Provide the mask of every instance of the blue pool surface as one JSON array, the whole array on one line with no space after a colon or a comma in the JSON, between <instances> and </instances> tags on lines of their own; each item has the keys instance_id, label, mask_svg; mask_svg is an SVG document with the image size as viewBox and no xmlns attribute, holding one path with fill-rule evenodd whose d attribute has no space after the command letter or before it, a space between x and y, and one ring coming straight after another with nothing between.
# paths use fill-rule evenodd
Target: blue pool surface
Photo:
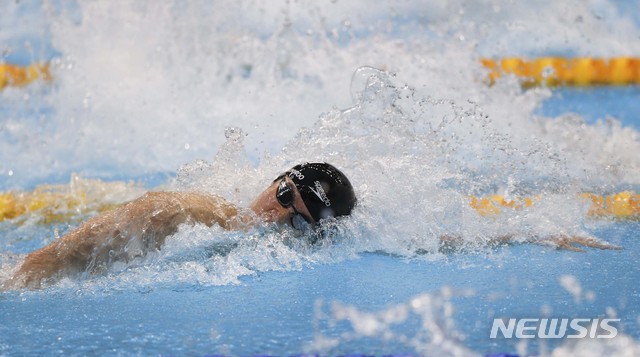
<instances>
[{"instance_id":1,"label":"blue pool surface","mask_svg":"<svg viewBox=\"0 0 640 357\"><path fill-rule=\"evenodd\" d=\"M604 87L580 88L560 88L554 89L552 97L546 100L540 111L544 116L554 117L568 113L574 113L578 114L588 123L593 124L599 120L603 121L609 118L616 118L622 121L624 125L640 130L640 121L637 113L640 113L640 86L624 86L618 87L602 86Z\"/></svg>"},{"instance_id":2,"label":"blue pool surface","mask_svg":"<svg viewBox=\"0 0 640 357\"><path fill-rule=\"evenodd\" d=\"M345 321L333 323L318 316L316 308L319 301L324 302L322 309L328 310L332 300L356 306L366 312L375 312L395 304L402 304L423 293L438 293L443 286L452 288L450 300L455 307L453 318L456 330L465 337L460 342L475 351L490 353L506 352L515 353L517 340L488 339L493 317L520 317L541 316L542 310L551 316L597 318L606 316L607 308L613 308L621 319L619 331L638 339L640 335L638 320L640 303L638 256L640 251L637 232L640 227L639 223L622 223L598 235L625 248L620 251L589 250L584 253L567 252L534 245L507 246L483 253L457 253L439 261L409 260L384 254L370 253L340 264L319 265L298 271L268 272L245 278L237 285L207 287L176 284L164 284L136 291L85 292L71 288L51 291L4 293L0 298L0 319L2 323L0 338L0 352L5 355L38 354L61 355L265 355L292 355L306 353L317 332L334 337L352 329ZM364 337L342 342L329 355L367 354L371 355L416 353L411 347L397 342ZM582 290L594 292L595 299L577 301L571 293L559 287L559 278L564 275L571 275L581 282ZM417 317L392 328L410 336L419 334L422 321ZM539 341L532 341L529 352L539 351ZM564 341L551 340L546 347L553 347Z\"/></svg>"}]
</instances>

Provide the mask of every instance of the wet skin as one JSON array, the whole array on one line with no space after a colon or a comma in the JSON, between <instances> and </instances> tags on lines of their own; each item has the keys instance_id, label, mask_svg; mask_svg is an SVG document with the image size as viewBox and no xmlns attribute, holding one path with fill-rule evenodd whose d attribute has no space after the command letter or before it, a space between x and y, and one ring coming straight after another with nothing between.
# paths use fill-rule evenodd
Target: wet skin
<instances>
[{"instance_id":1,"label":"wet skin","mask_svg":"<svg viewBox=\"0 0 640 357\"><path fill-rule=\"evenodd\" d=\"M291 221L292 216L297 212L310 217L310 214L291 179L287 177L287 183L292 189L294 198L291 207L285 208L276 200L276 193L279 182L274 182L257 197L250 206L250 212L243 211L218 196L196 192L150 192L120 207L95 217L85 222L76 229L48 245L27 255L23 263L10 279L3 284L2 289L31 288L39 288L54 283L62 277L84 272L97 273L105 270L116 261L128 261L160 249L167 237L176 233L181 224L203 224L209 226L216 224L226 229L245 229L259 221L285 224Z\"/></svg>"}]
</instances>

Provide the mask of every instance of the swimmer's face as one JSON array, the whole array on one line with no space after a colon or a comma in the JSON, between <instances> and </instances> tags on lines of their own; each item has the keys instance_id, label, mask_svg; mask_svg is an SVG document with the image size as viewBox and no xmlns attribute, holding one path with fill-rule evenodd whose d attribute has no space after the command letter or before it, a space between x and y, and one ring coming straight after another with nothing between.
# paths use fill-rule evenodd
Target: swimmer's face
<instances>
[{"instance_id":1,"label":"swimmer's face","mask_svg":"<svg viewBox=\"0 0 640 357\"><path fill-rule=\"evenodd\" d=\"M273 182L266 190L261 193L251 205L251 209L260 217L267 222L274 222L284 224L291 224L295 222L295 218L303 217L308 223L315 223L303 201L301 196L294 183L287 175Z\"/></svg>"}]
</instances>

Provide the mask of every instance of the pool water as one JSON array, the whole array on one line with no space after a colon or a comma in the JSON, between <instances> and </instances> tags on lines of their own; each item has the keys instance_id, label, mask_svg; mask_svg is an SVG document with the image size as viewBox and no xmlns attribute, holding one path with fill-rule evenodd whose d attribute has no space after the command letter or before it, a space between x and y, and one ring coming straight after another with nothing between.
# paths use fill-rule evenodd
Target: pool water
<instances>
[{"instance_id":1,"label":"pool water","mask_svg":"<svg viewBox=\"0 0 640 357\"><path fill-rule=\"evenodd\" d=\"M488 339L493 317L516 316L603 317L613 309L620 319L620 332L637 339L640 334L638 319L639 294L637 284L640 272L632 268L640 251L637 241L637 223L623 224L608 232L608 238L626 248L622 251L590 251L581 255L537 246L511 246L484 253L456 254L439 261L409 260L382 253L363 253L358 258L338 264L321 264L292 271L269 271L241 279L238 284L211 286L175 282L153 283L143 286L133 281L130 286L104 284L100 289L70 283L41 292L4 293L1 302L4 333L0 345L7 356L27 352L35 354L166 355L286 355L302 353L388 355L449 355L461 350L463 355L522 351L516 340ZM384 326L383 330L418 340L413 344L400 342L400 338L385 338L382 332L371 335L354 333L356 321L337 317L336 307L354 306L362 314L377 314L396 304L405 304L426 294L433 299L433 315L414 315L401 322ZM524 350L530 353L550 351L567 341L560 340L531 340ZM431 341L436 331L424 327L430 323L441 325L454 347ZM573 276L583 290L578 294L562 287L561 280ZM610 350L617 355L638 347L632 345ZM444 311L448 303L454 308L450 314ZM332 339L331 348L325 348L327 339Z\"/></svg>"},{"instance_id":2,"label":"pool water","mask_svg":"<svg viewBox=\"0 0 640 357\"><path fill-rule=\"evenodd\" d=\"M30 192L43 183L72 188L90 186L104 202L122 203L149 189L204 190L245 207L277 175L300 161L328 161L343 169L354 184L360 202L351 218L335 222L333 233L314 246L290 228L261 225L247 232L226 232L219 227L183 226L160 251L126 264L116 264L102 275L67 278L43 290L0 291L0 355L323 355L385 355L464 356L497 354L609 356L640 354L639 225L638 220L590 217L588 204L579 194L608 195L624 191L640 192L640 87L541 88L523 89L516 78L507 78L487 87L479 57L564 55L569 56L637 56L640 21L637 3L534 2L527 4L458 1L442 3L394 2L378 7L362 2L316 4L312 2L188 2L84 3L28 1L8 4L0 22L4 60L16 63L50 61L53 81L0 91L0 191ZM7 279L26 253L44 246L97 213L88 203L58 212L65 220L49 220L41 210L0 223L0 281ZM619 318L615 339L490 339L493 318L547 318ZM469 205L471 196L482 197L495 194L514 199L531 198L533 205L483 217ZM544 239L555 235L595 237L622 250L561 251ZM465 249L454 252L438 251L441 236L459 236ZM491 237L512 235L511 244L492 245Z\"/></svg>"}]
</instances>

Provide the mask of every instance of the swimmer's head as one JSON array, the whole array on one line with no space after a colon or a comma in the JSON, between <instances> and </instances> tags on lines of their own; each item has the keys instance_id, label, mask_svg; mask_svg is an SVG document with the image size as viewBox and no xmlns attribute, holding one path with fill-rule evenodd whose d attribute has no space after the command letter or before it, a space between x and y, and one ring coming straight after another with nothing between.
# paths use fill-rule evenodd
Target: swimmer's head
<instances>
[{"instance_id":1,"label":"swimmer's head","mask_svg":"<svg viewBox=\"0 0 640 357\"><path fill-rule=\"evenodd\" d=\"M332 165L325 163L306 163L295 166L284 174L292 180L296 187L308 211L315 222L318 222L324 218L350 215L357 202L356 196L352 186L346 175Z\"/></svg>"},{"instance_id":2,"label":"swimmer's head","mask_svg":"<svg viewBox=\"0 0 640 357\"><path fill-rule=\"evenodd\" d=\"M314 224L325 218L349 215L355 206L357 201L352 185L344 174L332 165L324 163L305 163L294 167L274 180L272 184L256 198L250 208L260 217L267 222L288 223L295 227L300 227L301 220Z\"/></svg>"}]
</instances>

